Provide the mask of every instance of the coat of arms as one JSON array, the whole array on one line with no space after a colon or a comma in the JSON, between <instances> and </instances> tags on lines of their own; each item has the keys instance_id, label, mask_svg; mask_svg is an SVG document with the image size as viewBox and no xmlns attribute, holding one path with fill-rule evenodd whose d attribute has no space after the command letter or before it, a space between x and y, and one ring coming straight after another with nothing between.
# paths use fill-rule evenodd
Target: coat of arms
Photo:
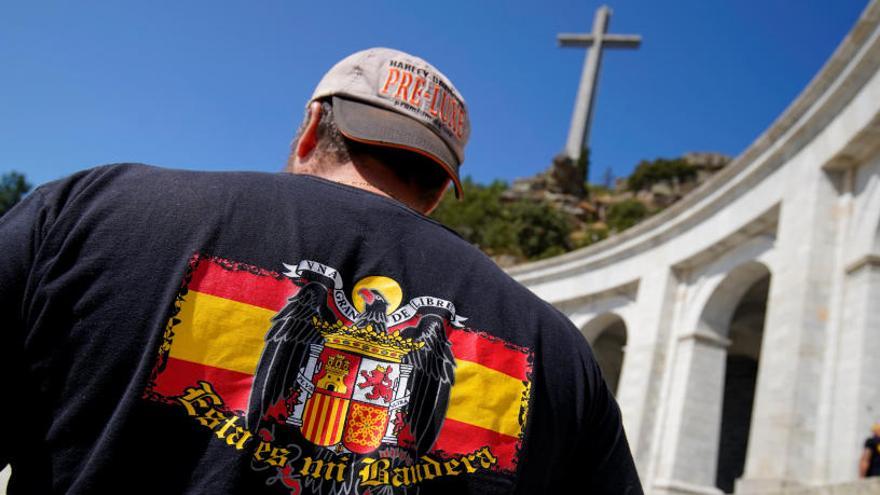
<instances>
[{"instance_id":1,"label":"coat of arms","mask_svg":"<svg viewBox=\"0 0 880 495\"><path fill-rule=\"evenodd\" d=\"M402 290L395 280L383 276L366 277L354 285L352 303L343 290L342 278L335 269L313 261L302 261L297 266L287 265L287 275L298 289L272 319L251 391L247 419L248 427L255 431L274 422L298 429L307 442L338 452L369 454L384 445L400 445L414 450L417 455L428 452L434 444L444 420L455 375L455 363L447 333L449 326L460 327L465 319L455 314L453 303L434 297L417 297L402 305Z\"/></svg>"}]
</instances>

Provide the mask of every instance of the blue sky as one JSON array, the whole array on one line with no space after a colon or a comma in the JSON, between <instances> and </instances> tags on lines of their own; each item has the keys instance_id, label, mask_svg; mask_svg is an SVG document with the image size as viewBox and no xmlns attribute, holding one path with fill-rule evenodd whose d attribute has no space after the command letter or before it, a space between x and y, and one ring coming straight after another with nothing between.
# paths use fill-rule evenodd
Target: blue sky
<instances>
[{"instance_id":1,"label":"blue sky","mask_svg":"<svg viewBox=\"0 0 880 495\"><path fill-rule=\"evenodd\" d=\"M153 1L5 2L0 5L0 173L19 169L36 185L97 164L132 161L189 169L278 171L284 165L291 137L301 118L304 104L322 74L343 56L369 46L393 46L426 58L452 79L469 104L473 130L462 173L484 183L496 178L508 181L540 172L564 146L584 50L556 47L556 33L589 31L598 1L309 2L270 0L258 2ZM618 177L628 174L641 158L676 157L687 151L715 151L737 155L775 119L819 70L867 5L863 0L620 0L607 2L613 10L610 32L642 34L641 49L605 52L593 125L591 179L598 182L609 166Z\"/></svg>"}]
</instances>

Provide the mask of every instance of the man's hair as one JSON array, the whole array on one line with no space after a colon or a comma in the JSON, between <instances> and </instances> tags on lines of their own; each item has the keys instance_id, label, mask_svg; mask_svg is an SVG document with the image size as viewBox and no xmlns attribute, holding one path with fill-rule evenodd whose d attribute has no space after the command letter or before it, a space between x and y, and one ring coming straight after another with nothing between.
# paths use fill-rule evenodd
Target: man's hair
<instances>
[{"instance_id":1,"label":"man's hair","mask_svg":"<svg viewBox=\"0 0 880 495\"><path fill-rule=\"evenodd\" d=\"M368 156L378 161L395 175L401 181L416 188L423 193L433 195L442 191L448 184L449 175L440 165L430 158L408 150L362 143L346 138L338 128L333 118L332 104L326 100L321 101L322 110L317 129L317 142L313 153L317 153L319 157L329 157L338 162L356 161L358 157ZM305 117L292 144L292 149L294 149L306 127L309 117L307 109Z\"/></svg>"}]
</instances>

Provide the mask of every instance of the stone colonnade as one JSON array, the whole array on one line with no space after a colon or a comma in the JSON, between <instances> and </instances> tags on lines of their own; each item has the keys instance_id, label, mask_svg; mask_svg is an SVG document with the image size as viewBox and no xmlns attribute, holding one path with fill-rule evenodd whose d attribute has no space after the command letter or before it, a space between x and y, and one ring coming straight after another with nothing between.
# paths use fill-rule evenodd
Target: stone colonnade
<instances>
[{"instance_id":1,"label":"stone colonnade","mask_svg":"<svg viewBox=\"0 0 880 495\"><path fill-rule=\"evenodd\" d=\"M880 416L880 0L874 0L820 72L794 102L745 152L698 190L655 217L615 237L576 252L513 269L510 274L569 316L593 345L622 410L625 428L646 490L654 494L769 493L793 486L821 486L855 479L863 440Z\"/></svg>"}]
</instances>

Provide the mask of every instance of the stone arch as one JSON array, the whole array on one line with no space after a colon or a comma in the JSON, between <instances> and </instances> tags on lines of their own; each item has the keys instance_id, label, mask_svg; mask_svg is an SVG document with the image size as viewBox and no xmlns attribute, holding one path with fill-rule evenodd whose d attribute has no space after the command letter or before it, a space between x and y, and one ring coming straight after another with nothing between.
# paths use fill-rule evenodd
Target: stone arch
<instances>
[{"instance_id":1,"label":"stone arch","mask_svg":"<svg viewBox=\"0 0 880 495\"><path fill-rule=\"evenodd\" d=\"M724 370L724 377L716 478L716 487L729 493L734 491L735 480L743 475L745 465L756 387L766 315L771 273L766 268L761 276L759 269L754 272L761 277L749 284L739 299L730 317L725 333L730 343L727 348ZM748 278L740 281L746 282Z\"/></svg>"},{"instance_id":2,"label":"stone arch","mask_svg":"<svg viewBox=\"0 0 880 495\"><path fill-rule=\"evenodd\" d=\"M711 293L700 314L697 330L711 333L719 337L728 338L731 320L744 295L757 282L764 279L769 280L770 270L766 265L758 261L748 261L731 270Z\"/></svg>"},{"instance_id":3,"label":"stone arch","mask_svg":"<svg viewBox=\"0 0 880 495\"><path fill-rule=\"evenodd\" d=\"M768 267L761 262L752 260L741 264L732 269L712 291L701 311L697 331L720 339L724 352L717 354L715 365L719 370L715 385L722 391L719 402L715 405L718 431L715 466L715 486L728 493L733 492L735 480L742 476L744 470L761 348L771 273Z\"/></svg>"},{"instance_id":4,"label":"stone arch","mask_svg":"<svg viewBox=\"0 0 880 495\"><path fill-rule=\"evenodd\" d=\"M599 315L592 319L583 327L582 332L590 343L599 366L611 391L616 395L623 365L624 354L627 338L627 328L624 319L615 313L608 312Z\"/></svg>"},{"instance_id":5,"label":"stone arch","mask_svg":"<svg viewBox=\"0 0 880 495\"><path fill-rule=\"evenodd\" d=\"M760 278L779 263L774 252L775 235L757 235L729 250L697 269L683 271L681 277L689 282L689 292L683 302L680 326L685 333L694 332L711 337L726 338L726 325L730 321L724 317L732 314L738 296L749 287L750 283Z\"/></svg>"},{"instance_id":6,"label":"stone arch","mask_svg":"<svg viewBox=\"0 0 880 495\"><path fill-rule=\"evenodd\" d=\"M733 491L733 482L743 471L748 434L757 366L740 366L742 357L758 360L760 350L753 345L761 340L761 327L755 338L742 329L759 321L762 328L771 273L766 264L752 260L727 264L722 271L712 266L711 282L700 289L700 296L690 304L701 304L692 314L697 316L677 339L673 388L671 392L671 420L666 439L671 444L669 463L663 467L669 479L699 487L709 493L714 490ZM731 400L726 381L732 377L737 377L748 385L733 389L748 397L747 405ZM736 356L731 373L727 373L731 354ZM763 301L764 307L756 307L754 301ZM734 436L741 444L729 442ZM729 410L725 420L725 405Z\"/></svg>"}]
</instances>

